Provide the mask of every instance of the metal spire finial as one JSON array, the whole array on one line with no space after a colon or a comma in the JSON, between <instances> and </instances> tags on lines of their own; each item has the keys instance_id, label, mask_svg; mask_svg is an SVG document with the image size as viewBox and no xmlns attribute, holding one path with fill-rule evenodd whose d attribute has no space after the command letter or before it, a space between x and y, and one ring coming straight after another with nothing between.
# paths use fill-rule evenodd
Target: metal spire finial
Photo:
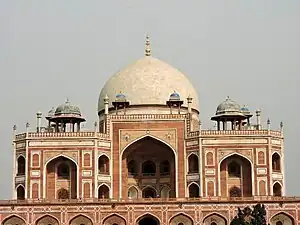
<instances>
[{"instance_id":1,"label":"metal spire finial","mask_svg":"<svg viewBox=\"0 0 300 225\"><path fill-rule=\"evenodd\" d=\"M147 56L151 56L150 41L150 39L148 33L146 37L145 52L146 57Z\"/></svg>"}]
</instances>

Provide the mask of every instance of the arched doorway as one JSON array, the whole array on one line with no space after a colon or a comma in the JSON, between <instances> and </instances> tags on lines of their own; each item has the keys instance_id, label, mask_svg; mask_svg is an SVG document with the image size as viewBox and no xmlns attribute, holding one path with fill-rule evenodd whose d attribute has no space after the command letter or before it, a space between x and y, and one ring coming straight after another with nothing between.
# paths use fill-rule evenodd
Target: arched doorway
<instances>
[{"instance_id":1,"label":"arched doorway","mask_svg":"<svg viewBox=\"0 0 300 225\"><path fill-rule=\"evenodd\" d=\"M145 187L147 188L143 189L142 194L143 198L156 198L156 192L154 188L150 187Z\"/></svg>"},{"instance_id":2,"label":"arched doorway","mask_svg":"<svg viewBox=\"0 0 300 225\"><path fill-rule=\"evenodd\" d=\"M144 216L138 220L137 224L140 225L158 225L160 224L158 219L155 217L151 215L148 214Z\"/></svg>"},{"instance_id":3,"label":"arched doorway","mask_svg":"<svg viewBox=\"0 0 300 225\"><path fill-rule=\"evenodd\" d=\"M57 219L51 216L47 215L46 215L42 217L37 220L36 225L59 225L59 223Z\"/></svg>"},{"instance_id":4,"label":"arched doorway","mask_svg":"<svg viewBox=\"0 0 300 225\"><path fill-rule=\"evenodd\" d=\"M108 199L109 197L109 187L107 185L103 184L98 188L98 198L101 199Z\"/></svg>"},{"instance_id":5,"label":"arched doorway","mask_svg":"<svg viewBox=\"0 0 300 225\"><path fill-rule=\"evenodd\" d=\"M223 159L220 165L220 181L221 189L220 187L222 197L248 197L252 196L252 168L251 164L249 160L237 154L235 154Z\"/></svg>"},{"instance_id":6,"label":"arched doorway","mask_svg":"<svg viewBox=\"0 0 300 225\"><path fill-rule=\"evenodd\" d=\"M193 225L193 220L188 216L183 214L179 214L175 216L171 219L169 224L172 225Z\"/></svg>"},{"instance_id":7,"label":"arched doorway","mask_svg":"<svg viewBox=\"0 0 300 225\"><path fill-rule=\"evenodd\" d=\"M118 215L114 214L108 217L103 220L103 225L126 225L126 221L121 217Z\"/></svg>"},{"instance_id":8,"label":"arched doorway","mask_svg":"<svg viewBox=\"0 0 300 225\"><path fill-rule=\"evenodd\" d=\"M211 214L204 218L203 223L203 225L227 225L227 223L226 219L222 216L218 214L214 213L215 214Z\"/></svg>"},{"instance_id":9,"label":"arched doorway","mask_svg":"<svg viewBox=\"0 0 300 225\"><path fill-rule=\"evenodd\" d=\"M22 155L18 157L17 162L17 174L18 176L23 175L25 175L25 169L26 165L24 155L23 157Z\"/></svg>"},{"instance_id":10,"label":"arched doorway","mask_svg":"<svg viewBox=\"0 0 300 225\"><path fill-rule=\"evenodd\" d=\"M283 213L279 213L275 215L270 219L270 225L294 225L295 223L295 222L294 218L287 214Z\"/></svg>"},{"instance_id":11,"label":"arched doorway","mask_svg":"<svg viewBox=\"0 0 300 225\"><path fill-rule=\"evenodd\" d=\"M109 174L109 158L105 155L103 155L99 157L98 162L98 168L99 174Z\"/></svg>"},{"instance_id":12,"label":"arched doorway","mask_svg":"<svg viewBox=\"0 0 300 225\"><path fill-rule=\"evenodd\" d=\"M77 165L71 160L63 156L60 156L54 159L47 163L46 170L46 197L49 199L67 199L71 198L73 199L77 197Z\"/></svg>"},{"instance_id":13,"label":"arched doorway","mask_svg":"<svg viewBox=\"0 0 300 225\"><path fill-rule=\"evenodd\" d=\"M23 219L17 216L13 215L11 216L10 216L7 218L3 220L2 225L25 225L25 223L24 219Z\"/></svg>"},{"instance_id":14,"label":"arched doorway","mask_svg":"<svg viewBox=\"0 0 300 225\"><path fill-rule=\"evenodd\" d=\"M279 154L275 152L272 156L272 168L273 172L280 172L281 170L280 156Z\"/></svg>"},{"instance_id":15,"label":"arched doorway","mask_svg":"<svg viewBox=\"0 0 300 225\"><path fill-rule=\"evenodd\" d=\"M193 183L191 185L190 183L188 190L189 188L189 197L191 198L195 198L200 197L200 193L199 186L197 184Z\"/></svg>"},{"instance_id":16,"label":"arched doorway","mask_svg":"<svg viewBox=\"0 0 300 225\"><path fill-rule=\"evenodd\" d=\"M161 186L166 185L170 188L169 197L176 197L176 188L175 183L176 179L175 174L175 155L173 151L169 146L162 142L154 138L147 136L133 143L125 149L122 155L122 198L128 198L128 191L130 186L134 183L138 184L137 188L143 190L145 186L151 186L153 183L153 179L157 180L157 187ZM147 188L143 193L142 196L153 197L160 197L160 191L158 187L157 191L154 187L154 191ZM166 184L166 177L168 181Z\"/></svg>"},{"instance_id":17,"label":"arched doorway","mask_svg":"<svg viewBox=\"0 0 300 225\"><path fill-rule=\"evenodd\" d=\"M24 200L25 198L25 188L21 185L20 184L17 188L17 199L20 200Z\"/></svg>"},{"instance_id":18,"label":"arched doorway","mask_svg":"<svg viewBox=\"0 0 300 225\"><path fill-rule=\"evenodd\" d=\"M191 174L195 173L199 173L199 160L197 155L193 154L191 154L188 158L188 173Z\"/></svg>"},{"instance_id":19,"label":"arched doorway","mask_svg":"<svg viewBox=\"0 0 300 225\"><path fill-rule=\"evenodd\" d=\"M70 225L93 225L93 222L87 217L83 215L80 215L75 217L70 221Z\"/></svg>"},{"instance_id":20,"label":"arched doorway","mask_svg":"<svg viewBox=\"0 0 300 225\"><path fill-rule=\"evenodd\" d=\"M282 189L281 185L277 182L273 185L273 195L278 197L282 196Z\"/></svg>"}]
</instances>

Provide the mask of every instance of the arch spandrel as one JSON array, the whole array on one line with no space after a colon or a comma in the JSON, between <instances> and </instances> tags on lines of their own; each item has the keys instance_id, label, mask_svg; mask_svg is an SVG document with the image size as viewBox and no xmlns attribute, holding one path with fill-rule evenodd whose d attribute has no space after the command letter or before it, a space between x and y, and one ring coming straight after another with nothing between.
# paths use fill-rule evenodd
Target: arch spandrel
<instances>
[{"instance_id":1,"label":"arch spandrel","mask_svg":"<svg viewBox=\"0 0 300 225\"><path fill-rule=\"evenodd\" d=\"M2 223L0 224L5 225L24 225L26 224L24 219L20 217L15 215L12 215L4 219Z\"/></svg>"},{"instance_id":2,"label":"arch spandrel","mask_svg":"<svg viewBox=\"0 0 300 225\"><path fill-rule=\"evenodd\" d=\"M281 222L284 225L295 225L295 221L293 217L292 216L287 214L283 212L281 212L276 214L271 217L270 218L270 225L276 225L280 224L277 222Z\"/></svg>"},{"instance_id":3,"label":"arch spandrel","mask_svg":"<svg viewBox=\"0 0 300 225\"><path fill-rule=\"evenodd\" d=\"M251 149L219 149L221 150L217 151L218 161L218 163L222 162L225 159L235 154L243 157L250 161L251 165L253 162L253 150Z\"/></svg>"},{"instance_id":4,"label":"arch spandrel","mask_svg":"<svg viewBox=\"0 0 300 225\"><path fill-rule=\"evenodd\" d=\"M156 130L149 130L143 129L145 130L121 130L120 133L120 145L119 149L121 153L122 152L129 146L139 140L146 137L151 137L156 140L161 141L170 146L175 151L177 150L176 146L176 142L177 138L176 129Z\"/></svg>"},{"instance_id":5,"label":"arch spandrel","mask_svg":"<svg viewBox=\"0 0 300 225\"><path fill-rule=\"evenodd\" d=\"M78 164L79 160L78 161L79 156L77 151L71 151L57 152L53 151L47 152L47 151L44 153L43 162L44 165L54 159L60 157L65 157L73 161L77 164Z\"/></svg>"}]
</instances>

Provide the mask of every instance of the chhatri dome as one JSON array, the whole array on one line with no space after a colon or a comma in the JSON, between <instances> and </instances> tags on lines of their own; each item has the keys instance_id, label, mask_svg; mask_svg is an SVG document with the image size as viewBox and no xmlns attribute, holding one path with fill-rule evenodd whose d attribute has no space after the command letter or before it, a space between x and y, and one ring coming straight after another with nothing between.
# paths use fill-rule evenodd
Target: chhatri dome
<instances>
[{"instance_id":1,"label":"chhatri dome","mask_svg":"<svg viewBox=\"0 0 300 225\"><path fill-rule=\"evenodd\" d=\"M138 105L166 105L166 102L174 91L179 94L182 101L184 101L183 106L187 107L187 98L192 96L192 101L191 108L199 111L198 95L192 84L186 76L176 69L164 62L151 56L149 37L147 35L145 56L114 75L108 80L101 91L98 103L98 112L104 111L104 99L106 95L109 97L109 107L112 107L112 101L115 101L116 94L121 93L125 95L127 100L131 106Z\"/></svg>"}]
</instances>

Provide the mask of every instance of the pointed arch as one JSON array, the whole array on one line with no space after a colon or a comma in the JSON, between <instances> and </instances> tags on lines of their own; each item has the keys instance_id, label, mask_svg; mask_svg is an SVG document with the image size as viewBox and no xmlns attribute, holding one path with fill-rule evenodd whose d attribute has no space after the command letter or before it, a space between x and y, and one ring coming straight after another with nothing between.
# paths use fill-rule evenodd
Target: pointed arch
<instances>
[{"instance_id":1,"label":"pointed arch","mask_svg":"<svg viewBox=\"0 0 300 225\"><path fill-rule=\"evenodd\" d=\"M17 195L17 199L20 200L25 200L25 187L24 186L20 184L21 185L18 185L16 189Z\"/></svg>"},{"instance_id":2,"label":"pointed arch","mask_svg":"<svg viewBox=\"0 0 300 225\"><path fill-rule=\"evenodd\" d=\"M128 190L128 195L129 199L137 199L139 195L139 192L137 187L135 186L130 186Z\"/></svg>"},{"instance_id":3,"label":"pointed arch","mask_svg":"<svg viewBox=\"0 0 300 225\"><path fill-rule=\"evenodd\" d=\"M3 225L25 225L26 223L24 219L17 215L13 214L14 215L9 215L9 216L3 219L2 224Z\"/></svg>"},{"instance_id":4,"label":"pointed arch","mask_svg":"<svg viewBox=\"0 0 300 225\"><path fill-rule=\"evenodd\" d=\"M98 158L98 170L99 174L109 174L109 166L110 162L109 158L105 155L104 154L102 155Z\"/></svg>"},{"instance_id":5,"label":"pointed arch","mask_svg":"<svg viewBox=\"0 0 300 225\"><path fill-rule=\"evenodd\" d=\"M70 225L93 225L92 219L85 215L81 214L74 216L69 222Z\"/></svg>"},{"instance_id":6,"label":"pointed arch","mask_svg":"<svg viewBox=\"0 0 300 225\"><path fill-rule=\"evenodd\" d=\"M25 175L26 167L26 161L24 156L23 155L19 155L17 159L17 175Z\"/></svg>"},{"instance_id":7,"label":"pointed arch","mask_svg":"<svg viewBox=\"0 0 300 225\"><path fill-rule=\"evenodd\" d=\"M200 197L200 188L199 184L198 184L194 182L193 182L189 184L188 187L189 194L189 198L195 198Z\"/></svg>"},{"instance_id":8,"label":"pointed arch","mask_svg":"<svg viewBox=\"0 0 300 225\"><path fill-rule=\"evenodd\" d=\"M160 138L150 134L145 134L147 135L144 135L134 140L133 140L125 146L122 150L120 154L120 156L122 156L125 150L133 144L145 138L149 137L154 139L160 142L161 142L169 147L173 152L175 156L176 159L177 155L177 154L173 147L167 142Z\"/></svg>"},{"instance_id":9,"label":"pointed arch","mask_svg":"<svg viewBox=\"0 0 300 225\"><path fill-rule=\"evenodd\" d=\"M191 153L188 157L188 173L199 173L199 159L198 155L194 154L196 153Z\"/></svg>"},{"instance_id":10,"label":"pointed arch","mask_svg":"<svg viewBox=\"0 0 300 225\"><path fill-rule=\"evenodd\" d=\"M142 191L142 197L145 198L156 198L157 196L157 190L153 187L151 186L147 186L143 188Z\"/></svg>"},{"instance_id":11,"label":"pointed arch","mask_svg":"<svg viewBox=\"0 0 300 225\"><path fill-rule=\"evenodd\" d=\"M169 160L170 166L170 176L174 177L171 180L172 184L171 186L172 190L171 193L172 197L178 197L178 166L177 153L173 146L168 143L160 138L149 134L147 134L140 137L130 141L126 145L126 146L122 148L120 152L119 161L123 163L127 167L119 167L119 174L124 174L119 177L119 190L121 197L126 198L128 190L128 182L123 182L131 178L138 174L144 177L146 173L142 173L142 166L140 166L140 160L138 158L142 151L142 146L145 146L146 143L152 143L153 145L157 145L157 148L153 149L155 153L158 149L162 149L167 157L163 158ZM137 169L132 170L128 170L128 163L132 160L136 160L139 165L137 165ZM149 175L159 176L160 171L158 166L155 166L155 173L149 173ZM158 159L154 156L154 157L145 158L145 161L151 160L152 162L155 157L155 163L163 159ZM150 148L151 145L146 145L146 148ZM146 172L145 167L144 165L144 172ZM151 171L154 172L153 166ZM157 154L154 155L159 156Z\"/></svg>"},{"instance_id":12,"label":"pointed arch","mask_svg":"<svg viewBox=\"0 0 300 225\"><path fill-rule=\"evenodd\" d=\"M282 196L282 185L277 181L275 182L274 183L272 189L273 187L273 195L278 197Z\"/></svg>"},{"instance_id":13,"label":"pointed arch","mask_svg":"<svg viewBox=\"0 0 300 225\"><path fill-rule=\"evenodd\" d=\"M115 214L112 214L104 218L102 224L105 225L126 225L126 221L124 217L123 219L123 217L119 215L114 213Z\"/></svg>"},{"instance_id":14,"label":"pointed arch","mask_svg":"<svg viewBox=\"0 0 300 225\"><path fill-rule=\"evenodd\" d=\"M78 162L74 159L73 158L68 156L64 154L59 154L49 158L45 163L43 166L43 171L44 169L43 176L43 183L46 184L47 182L47 168L48 164L54 160L55 160L61 157L69 160L73 163L75 164L76 171L75 169L76 174L75 179L76 177L76 187L79 187L79 169ZM72 198L78 196L79 196L79 188L75 188L77 189L73 192L75 193L72 192ZM47 185L43 185L43 198L46 198L47 190L46 192ZM57 194L56 192L55 194Z\"/></svg>"},{"instance_id":15,"label":"pointed arch","mask_svg":"<svg viewBox=\"0 0 300 225\"><path fill-rule=\"evenodd\" d=\"M272 155L272 171L275 172L281 172L281 155L280 157L279 153L275 152Z\"/></svg>"},{"instance_id":16,"label":"pointed arch","mask_svg":"<svg viewBox=\"0 0 300 225\"><path fill-rule=\"evenodd\" d=\"M289 214L285 212L280 212L271 217L269 221L270 221L270 225L278 225L282 224L287 225L295 225L295 219Z\"/></svg>"},{"instance_id":17,"label":"pointed arch","mask_svg":"<svg viewBox=\"0 0 300 225\"><path fill-rule=\"evenodd\" d=\"M98 199L106 199L110 198L110 188L107 184L103 183L104 184L100 184L98 187Z\"/></svg>"},{"instance_id":18,"label":"pointed arch","mask_svg":"<svg viewBox=\"0 0 300 225\"><path fill-rule=\"evenodd\" d=\"M141 216L136 219L136 224L141 225L143 225L150 224L150 223L154 225L160 225L161 223L160 219L156 216L151 213L147 212L149 213L145 213L141 215Z\"/></svg>"},{"instance_id":19,"label":"pointed arch","mask_svg":"<svg viewBox=\"0 0 300 225\"><path fill-rule=\"evenodd\" d=\"M156 165L153 161L149 160L148 160L142 163L142 172L144 176L155 176L156 172Z\"/></svg>"},{"instance_id":20,"label":"pointed arch","mask_svg":"<svg viewBox=\"0 0 300 225\"><path fill-rule=\"evenodd\" d=\"M219 187L218 188L219 192L219 196L224 196L225 193L221 192L222 188L221 187L222 184L221 179L222 175L221 171L221 167L222 167L222 171L226 168L223 168L224 164L223 163L224 161L229 159L230 157L237 156L241 158L242 161L243 159L246 164L246 162L250 164L249 173L250 177L247 178L251 181L248 181L252 184L247 186L243 189L246 194L252 196L254 195L254 189L255 191L254 184L254 169L253 162L246 156L237 152L233 152L225 156L219 161L218 166L218 174L220 174L220 176L218 178L218 183ZM226 190L227 197L229 193L227 189ZM246 193L246 189L247 187L247 191ZM225 176L227 176L226 174Z\"/></svg>"},{"instance_id":21,"label":"pointed arch","mask_svg":"<svg viewBox=\"0 0 300 225\"><path fill-rule=\"evenodd\" d=\"M55 217L51 215L47 214L45 215L44 215L38 218L35 223L37 225L59 225L59 220Z\"/></svg>"},{"instance_id":22,"label":"pointed arch","mask_svg":"<svg viewBox=\"0 0 300 225\"><path fill-rule=\"evenodd\" d=\"M171 189L169 186L165 185L161 188L160 193L160 197L163 198L169 198L170 197L170 193Z\"/></svg>"},{"instance_id":23,"label":"pointed arch","mask_svg":"<svg viewBox=\"0 0 300 225\"><path fill-rule=\"evenodd\" d=\"M179 213L175 215L170 219L168 224L173 225L177 225L181 223L185 225L193 225L194 223L193 219L191 217L184 213Z\"/></svg>"},{"instance_id":24,"label":"pointed arch","mask_svg":"<svg viewBox=\"0 0 300 225\"><path fill-rule=\"evenodd\" d=\"M227 221L225 217L220 214L216 213L210 213L212 214L208 214L203 220L203 225L211 225L215 224L220 225L227 225L228 222Z\"/></svg>"}]
</instances>

